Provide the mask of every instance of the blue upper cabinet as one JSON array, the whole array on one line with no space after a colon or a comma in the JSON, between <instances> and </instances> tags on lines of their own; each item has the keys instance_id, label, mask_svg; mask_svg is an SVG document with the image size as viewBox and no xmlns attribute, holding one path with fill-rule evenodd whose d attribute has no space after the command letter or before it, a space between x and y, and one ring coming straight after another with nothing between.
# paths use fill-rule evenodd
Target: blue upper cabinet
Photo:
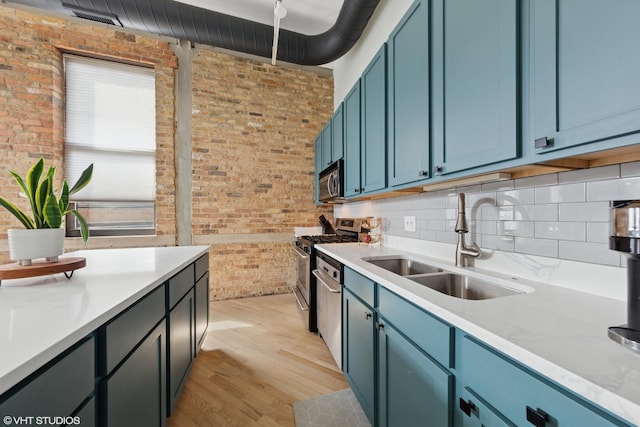
<instances>
[{"instance_id":1,"label":"blue upper cabinet","mask_svg":"<svg viewBox=\"0 0 640 427\"><path fill-rule=\"evenodd\" d=\"M434 173L450 173L515 158L519 155L520 142L519 119L519 2L514 0L433 0L433 89Z\"/></svg>"},{"instance_id":2,"label":"blue upper cabinet","mask_svg":"<svg viewBox=\"0 0 640 427\"><path fill-rule=\"evenodd\" d=\"M321 133L321 156L322 170L332 163L332 122L333 121L329 120L323 129Z\"/></svg>"},{"instance_id":3,"label":"blue upper cabinet","mask_svg":"<svg viewBox=\"0 0 640 427\"><path fill-rule=\"evenodd\" d=\"M386 45L383 45L363 73L361 79L361 163L360 167L361 185L361 193L368 193L386 188Z\"/></svg>"},{"instance_id":4,"label":"blue upper cabinet","mask_svg":"<svg viewBox=\"0 0 640 427\"><path fill-rule=\"evenodd\" d=\"M344 118L343 111L343 105L342 102L336 110L332 118L331 122L332 126L331 137L331 161L334 162L342 158L343 158L343 151L344 153L343 144L344 138L343 131L344 127L343 122Z\"/></svg>"},{"instance_id":5,"label":"blue upper cabinet","mask_svg":"<svg viewBox=\"0 0 640 427\"><path fill-rule=\"evenodd\" d=\"M389 186L395 186L423 180L429 177L430 157L429 83L429 0L419 0L414 3L391 35L387 43L388 49L387 85L388 93L388 173Z\"/></svg>"},{"instance_id":6,"label":"blue upper cabinet","mask_svg":"<svg viewBox=\"0 0 640 427\"><path fill-rule=\"evenodd\" d=\"M640 16L640 2L636 0L622 0L614 2L605 2L597 0L536 0L531 2L531 57L532 91L531 133L530 138L526 143L536 147L536 152L541 153L593 142L606 140L640 132L640 26L637 21Z\"/></svg>"},{"instance_id":7,"label":"blue upper cabinet","mask_svg":"<svg viewBox=\"0 0 640 427\"><path fill-rule=\"evenodd\" d=\"M321 157L322 149L322 133L317 136L315 143L315 184L314 182L315 190L315 203L319 205L319 173L323 170L322 155Z\"/></svg>"},{"instance_id":8,"label":"blue upper cabinet","mask_svg":"<svg viewBox=\"0 0 640 427\"><path fill-rule=\"evenodd\" d=\"M351 197L359 195L361 191L360 174L360 166L361 162L360 155L361 136L360 119L361 111L360 104L361 98L360 81L359 79L345 98L344 103L343 117L344 129L344 187L345 197Z\"/></svg>"}]
</instances>

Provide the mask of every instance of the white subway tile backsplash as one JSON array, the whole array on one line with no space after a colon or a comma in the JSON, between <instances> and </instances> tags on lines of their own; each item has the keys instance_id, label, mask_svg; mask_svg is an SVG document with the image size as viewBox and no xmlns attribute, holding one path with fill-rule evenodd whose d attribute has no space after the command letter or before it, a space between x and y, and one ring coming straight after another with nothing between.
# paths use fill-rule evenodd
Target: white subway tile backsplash
<instances>
[{"instance_id":1,"label":"white subway tile backsplash","mask_svg":"<svg viewBox=\"0 0 640 427\"><path fill-rule=\"evenodd\" d=\"M580 183L590 181L620 178L620 165L608 165L610 166L599 167L587 169L583 169L559 173L558 178L560 184L575 183Z\"/></svg>"},{"instance_id":2,"label":"white subway tile backsplash","mask_svg":"<svg viewBox=\"0 0 640 427\"><path fill-rule=\"evenodd\" d=\"M424 209L439 209L446 208L446 198L442 197L438 197L433 193L422 193L420 196L420 206Z\"/></svg>"},{"instance_id":3,"label":"white subway tile backsplash","mask_svg":"<svg viewBox=\"0 0 640 427\"><path fill-rule=\"evenodd\" d=\"M551 174L541 175L537 176L517 179L515 181L515 189L522 188L537 187L553 185L558 185L558 174L553 173Z\"/></svg>"},{"instance_id":4,"label":"white subway tile backsplash","mask_svg":"<svg viewBox=\"0 0 640 427\"><path fill-rule=\"evenodd\" d=\"M419 239L424 240L433 241L437 241L437 232L433 230L419 230Z\"/></svg>"},{"instance_id":5,"label":"white subway tile backsplash","mask_svg":"<svg viewBox=\"0 0 640 427\"><path fill-rule=\"evenodd\" d=\"M531 221L498 221L498 227L497 234L503 236L533 237L535 236L535 223Z\"/></svg>"},{"instance_id":6,"label":"white subway tile backsplash","mask_svg":"<svg viewBox=\"0 0 640 427\"><path fill-rule=\"evenodd\" d=\"M436 231L435 234L435 240L439 242L455 244L457 240L457 235L453 232Z\"/></svg>"},{"instance_id":7,"label":"white subway tile backsplash","mask_svg":"<svg viewBox=\"0 0 640 427\"><path fill-rule=\"evenodd\" d=\"M475 241L481 248L616 266L626 266L624 256L608 249L609 229L609 200L640 199L640 162L552 174L409 195L395 198L350 203L334 206L334 217L353 217L376 216L383 218L382 234L407 237L430 241L455 244L458 236L454 231L457 217L458 192L466 192L466 214L470 229L467 235L467 242ZM417 232L404 232L404 215L415 215Z\"/></svg>"},{"instance_id":8,"label":"white subway tile backsplash","mask_svg":"<svg viewBox=\"0 0 640 427\"><path fill-rule=\"evenodd\" d=\"M474 184L476 185L472 185L460 187L456 187L456 188L457 193L464 193L468 195L469 194L478 193L482 192L482 188L481 184Z\"/></svg>"},{"instance_id":9,"label":"white subway tile backsplash","mask_svg":"<svg viewBox=\"0 0 640 427\"><path fill-rule=\"evenodd\" d=\"M446 229L446 221L444 220L432 220L427 222L427 226L426 229L428 230L445 231Z\"/></svg>"},{"instance_id":10,"label":"white subway tile backsplash","mask_svg":"<svg viewBox=\"0 0 640 427\"><path fill-rule=\"evenodd\" d=\"M498 215L498 220L503 221L513 221L515 218L515 208L512 206L500 206L497 211Z\"/></svg>"},{"instance_id":11,"label":"white subway tile backsplash","mask_svg":"<svg viewBox=\"0 0 640 427\"><path fill-rule=\"evenodd\" d=\"M535 237L541 239L571 240L574 241L586 241L586 226L584 222L535 222Z\"/></svg>"},{"instance_id":12,"label":"white subway tile backsplash","mask_svg":"<svg viewBox=\"0 0 640 427\"><path fill-rule=\"evenodd\" d=\"M610 226L609 222L595 222L586 224L587 230L587 242L598 243L606 243L608 244L610 232Z\"/></svg>"},{"instance_id":13,"label":"white subway tile backsplash","mask_svg":"<svg viewBox=\"0 0 640 427\"><path fill-rule=\"evenodd\" d=\"M554 186L542 187L535 188L535 204L555 203L559 203L582 202L586 200L585 192L585 183L578 183L574 184L566 184Z\"/></svg>"},{"instance_id":14,"label":"white subway tile backsplash","mask_svg":"<svg viewBox=\"0 0 640 427\"><path fill-rule=\"evenodd\" d=\"M628 163L625 163L620 165L621 171L621 177L629 177L640 176L640 162L632 162Z\"/></svg>"},{"instance_id":15,"label":"white subway tile backsplash","mask_svg":"<svg viewBox=\"0 0 640 427\"><path fill-rule=\"evenodd\" d=\"M481 184L481 188L483 192L489 192L502 191L511 190L515 188L514 180L506 180L504 181L499 181Z\"/></svg>"},{"instance_id":16,"label":"white subway tile backsplash","mask_svg":"<svg viewBox=\"0 0 640 427\"><path fill-rule=\"evenodd\" d=\"M595 181L587 183L587 201L606 201L615 200L636 199L640 199L640 177L636 177L632 178L624 178L616 180Z\"/></svg>"},{"instance_id":17,"label":"white subway tile backsplash","mask_svg":"<svg viewBox=\"0 0 640 427\"><path fill-rule=\"evenodd\" d=\"M535 200L535 193L533 188L528 188L524 189L520 189L500 192L497 193L497 206L517 205L528 204L533 204Z\"/></svg>"},{"instance_id":18,"label":"white subway tile backsplash","mask_svg":"<svg viewBox=\"0 0 640 427\"><path fill-rule=\"evenodd\" d=\"M588 202L586 203L565 203L559 205L559 221L568 221L601 222L609 221L609 204L606 202Z\"/></svg>"},{"instance_id":19,"label":"white subway tile backsplash","mask_svg":"<svg viewBox=\"0 0 640 427\"><path fill-rule=\"evenodd\" d=\"M522 205L516 206L515 216L517 220L528 221L558 221L558 204L539 204L537 205Z\"/></svg>"},{"instance_id":20,"label":"white subway tile backsplash","mask_svg":"<svg viewBox=\"0 0 640 427\"><path fill-rule=\"evenodd\" d=\"M500 209L496 207L492 206L483 206L478 209L474 211L468 213L468 215L474 216L478 219L483 220L500 220ZM507 207L508 209L512 209L512 207Z\"/></svg>"},{"instance_id":21,"label":"white subway tile backsplash","mask_svg":"<svg viewBox=\"0 0 640 427\"><path fill-rule=\"evenodd\" d=\"M515 252L557 258L558 256L558 240L539 239L520 237L515 237Z\"/></svg>"},{"instance_id":22,"label":"white subway tile backsplash","mask_svg":"<svg viewBox=\"0 0 640 427\"><path fill-rule=\"evenodd\" d=\"M585 262L616 266L620 266L621 254L618 252L610 250L607 244L586 242L581 242L559 241L559 258Z\"/></svg>"},{"instance_id":23,"label":"white subway tile backsplash","mask_svg":"<svg viewBox=\"0 0 640 427\"><path fill-rule=\"evenodd\" d=\"M481 240L477 243L481 248L486 249L495 249L497 250L513 252L515 245L515 238L508 236L482 235Z\"/></svg>"},{"instance_id":24,"label":"white subway tile backsplash","mask_svg":"<svg viewBox=\"0 0 640 427\"><path fill-rule=\"evenodd\" d=\"M481 234L490 234L494 235L497 234L497 221L488 221L480 220L482 221L477 221L474 228L475 232Z\"/></svg>"}]
</instances>

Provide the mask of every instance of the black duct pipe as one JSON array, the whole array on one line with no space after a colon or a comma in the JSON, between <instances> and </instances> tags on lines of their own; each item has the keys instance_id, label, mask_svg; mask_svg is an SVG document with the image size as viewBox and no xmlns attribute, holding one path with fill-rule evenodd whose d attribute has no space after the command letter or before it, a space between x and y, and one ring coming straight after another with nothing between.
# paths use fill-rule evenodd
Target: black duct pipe
<instances>
[{"instance_id":1,"label":"black duct pipe","mask_svg":"<svg viewBox=\"0 0 640 427\"><path fill-rule=\"evenodd\" d=\"M13 0L14 2L47 9L59 12L63 10L68 13L102 22L108 22L111 17L115 23L124 27L250 54L270 58L273 40L273 27L170 0L63 0L63 6L54 1ZM303 65L322 65L337 59L350 50L360 37L380 0L344 0L344 4L334 25L327 31L318 35L307 35L280 29L277 58L282 61Z\"/></svg>"}]
</instances>

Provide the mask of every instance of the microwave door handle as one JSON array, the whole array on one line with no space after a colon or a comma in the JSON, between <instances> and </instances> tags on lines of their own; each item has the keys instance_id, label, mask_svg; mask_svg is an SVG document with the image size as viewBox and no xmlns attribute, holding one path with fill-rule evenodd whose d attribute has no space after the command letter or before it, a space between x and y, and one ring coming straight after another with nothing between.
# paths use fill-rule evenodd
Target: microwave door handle
<instances>
[{"instance_id":1,"label":"microwave door handle","mask_svg":"<svg viewBox=\"0 0 640 427\"><path fill-rule=\"evenodd\" d=\"M334 172L332 175L333 178L332 183L332 197L337 197L339 194L339 181L337 172Z\"/></svg>"},{"instance_id":2,"label":"microwave door handle","mask_svg":"<svg viewBox=\"0 0 640 427\"><path fill-rule=\"evenodd\" d=\"M327 182L327 187L328 193L330 197L334 197L333 186L334 176L333 174L329 174Z\"/></svg>"}]
</instances>

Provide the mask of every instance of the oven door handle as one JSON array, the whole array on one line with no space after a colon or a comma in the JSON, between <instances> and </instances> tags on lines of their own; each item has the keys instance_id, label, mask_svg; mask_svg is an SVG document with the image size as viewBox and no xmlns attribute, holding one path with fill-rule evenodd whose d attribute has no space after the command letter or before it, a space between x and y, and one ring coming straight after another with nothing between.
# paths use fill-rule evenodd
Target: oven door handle
<instances>
[{"instance_id":1,"label":"oven door handle","mask_svg":"<svg viewBox=\"0 0 640 427\"><path fill-rule=\"evenodd\" d=\"M325 273L317 269L312 271L312 273L318 280L320 282L331 292L334 293L341 293L341 286L342 285L338 284L338 289L330 287L327 282L338 283L332 279Z\"/></svg>"},{"instance_id":2,"label":"oven door handle","mask_svg":"<svg viewBox=\"0 0 640 427\"><path fill-rule=\"evenodd\" d=\"M310 255L300 249L294 244L293 247L298 256L299 256L303 259L305 259L305 260L310 258Z\"/></svg>"},{"instance_id":3,"label":"oven door handle","mask_svg":"<svg viewBox=\"0 0 640 427\"><path fill-rule=\"evenodd\" d=\"M291 289L298 304L302 312L303 311L307 311L309 310L309 306L304 303L303 297L299 295L299 291L297 288L293 287Z\"/></svg>"}]
</instances>

